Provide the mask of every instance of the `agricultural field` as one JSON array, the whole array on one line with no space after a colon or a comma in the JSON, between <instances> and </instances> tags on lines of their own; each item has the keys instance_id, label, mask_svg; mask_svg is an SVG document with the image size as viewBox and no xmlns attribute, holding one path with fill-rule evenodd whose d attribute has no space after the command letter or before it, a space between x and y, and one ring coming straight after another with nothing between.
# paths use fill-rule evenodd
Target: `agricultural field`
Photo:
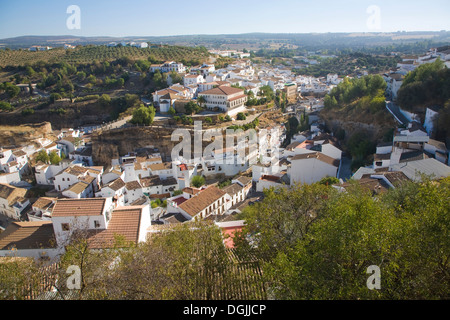
<instances>
[{"instance_id":1,"label":"agricultural field","mask_svg":"<svg viewBox=\"0 0 450 320\"><path fill-rule=\"evenodd\" d=\"M0 50L0 67L10 66L15 67L19 66L32 65L38 62L42 62L52 64L56 63L85 64L94 61L113 61L123 57L127 57L132 60L137 60L148 59L154 62L162 62L168 60L172 60L182 62L187 65L193 65L208 60L209 54L207 50L202 47L198 48L175 46L167 46L155 48L117 47L98 46L88 45L89 46L78 47L74 49L55 48L47 51L42 51L34 52L26 50Z\"/></svg>"}]
</instances>

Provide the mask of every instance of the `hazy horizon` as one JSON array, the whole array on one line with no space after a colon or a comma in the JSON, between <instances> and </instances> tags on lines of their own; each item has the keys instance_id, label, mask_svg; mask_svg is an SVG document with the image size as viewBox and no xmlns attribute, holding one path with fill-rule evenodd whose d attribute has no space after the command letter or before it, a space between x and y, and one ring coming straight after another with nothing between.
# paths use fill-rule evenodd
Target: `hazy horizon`
<instances>
[{"instance_id":1,"label":"hazy horizon","mask_svg":"<svg viewBox=\"0 0 450 320\"><path fill-rule=\"evenodd\" d=\"M200 35L217 35L263 33L283 34L336 33L394 33L403 31L412 32L437 32L450 29L450 3L446 0L435 0L432 6L424 6L422 2L417 0L405 1L370 0L354 1L345 0L340 2L326 0L313 3L298 0L264 1L249 0L243 1L231 0L226 3L201 0L187 3L181 0L175 0L169 3L164 3L152 1L136 0L132 2L110 1L65 0L57 1L48 0L38 1L25 0L19 2L13 1L0 3L0 39L28 36L52 36L71 35L79 37L158 37ZM69 29L68 24L74 11L68 9L72 5L79 7L78 24L74 29Z\"/></svg>"}]
</instances>

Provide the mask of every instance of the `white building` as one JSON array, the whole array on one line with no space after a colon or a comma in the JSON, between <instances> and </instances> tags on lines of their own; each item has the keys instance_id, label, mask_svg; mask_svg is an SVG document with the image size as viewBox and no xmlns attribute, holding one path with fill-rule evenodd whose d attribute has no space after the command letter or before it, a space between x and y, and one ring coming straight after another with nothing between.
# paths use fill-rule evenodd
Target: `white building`
<instances>
[{"instance_id":1,"label":"white building","mask_svg":"<svg viewBox=\"0 0 450 320\"><path fill-rule=\"evenodd\" d=\"M291 165L289 173L290 177L290 184L291 186L297 183L304 183L309 184L317 182L326 177L337 177L340 161L327 156L320 152L316 152L314 153L300 154L291 158Z\"/></svg>"},{"instance_id":2,"label":"white building","mask_svg":"<svg viewBox=\"0 0 450 320\"><path fill-rule=\"evenodd\" d=\"M211 110L218 109L226 113L231 116L236 114L240 112L245 112L246 110L245 104L247 101L247 95L245 95L243 90L241 89L228 86L218 86L218 87L205 91L199 93L199 96L203 96L206 101L206 107Z\"/></svg>"},{"instance_id":3,"label":"white building","mask_svg":"<svg viewBox=\"0 0 450 320\"><path fill-rule=\"evenodd\" d=\"M47 197L39 197L32 205L32 210L28 212L27 211L28 220L31 221L50 221L51 219L53 209L55 204L57 200L57 198Z\"/></svg>"},{"instance_id":4,"label":"white building","mask_svg":"<svg viewBox=\"0 0 450 320\"><path fill-rule=\"evenodd\" d=\"M65 169L54 177L54 186L56 191L62 191L67 189L77 182L83 181L92 184L94 192L98 191L99 187L101 183L101 176L103 172L103 167L84 167L75 165L69 167Z\"/></svg>"},{"instance_id":5,"label":"white building","mask_svg":"<svg viewBox=\"0 0 450 320\"><path fill-rule=\"evenodd\" d=\"M207 188L200 190L193 195L185 196L184 194L179 196L168 199L168 213L180 213L186 220L201 220L212 215L223 215L230 207L231 201L230 203L231 198L227 193L214 186L209 186Z\"/></svg>"},{"instance_id":6,"label":"white building","mask_svg":"<svg viewBox=\"0 0 450 320\"><path fill-rule=\"evenodd\" d=\"M12 219L16 220L20 220L25 208L30 204L29 200L25 198L27 191L26 189L16 187L6 184L0 183L0 213Z\"/></svg>"},{"instance_id":7,"label":"white building","mask_svg":"<svg viewBox=\"0 0 450 320\"><path fill-rule=\"evenodd\" d=\"M106 229L111 219L112 210L114 209L112 198L93 198L91 199L58 199L53 209L52 216L53 227L58 245L65 245L67 240L69 240L75 231L81 231L86 232L90 230L99 230Z\"/></svg>"},{"instance_id":8,"label":"white building","mask_svg":"<svg viewBox=\"0 0 450 320\"><path fill-rule=\"evenodd\" d=\"M4 232L0 233L0 257L24 257L32 258L38 261L47 262L59 257L59 255L63 253L63 248L57 246L54 240L55 239L52 221L30 221L28 222L14 222L9 225Z\"/></svg>"},{"instance_id":9,"label":"white building","mask_svg":"<svg viewBox=\"0 0 450 320\"><path fill-rule=\"evenodd\" d=\"M77 199L86 198L90 198L94 197L93 187L91 183L84 181L80 181L67 188L66 190L62 191L62 196L70 198L79 198Z\"/></svg>"},{"instance_id":10,"label":"white building","mask_svg":"<svg viewBox=\"0 0 450 320\"><path fill-rule=\"evenodd\" d=\"M150 72L154 72L157 70L158 70L164 73L166 72L170 72L174 71L178 73L184 73L186 72L186 68L182 63L178 63L173 61L167 61L162 64L158 65L152 65L150 68Z\"/></svg>"},{"instance_id":11,"label":"white building","mask_svg":"<svg viewBox=\"0 0 450 320\"><path fill-rule=\"evenodd\" d=\"M200 75L194 74L196 75L190 74L188 74L183 77L183 85L187 87L187 86L194 85L205 82L205 80L202 75Z\"/></svg>"},{"instance_id":12,"label":"white building","mask_svg":"<svg viewBox=\"0 0 450 320\"><path fill-rule=\"evenodd\" d=\"M63 170L69 167L70 163L71 162L65 161L61 161L58 165L46 164L41 163L35 166L35 175L36 183L39 185L53 185L53 177L59 173Z\"/></svg>"}]
</instances>

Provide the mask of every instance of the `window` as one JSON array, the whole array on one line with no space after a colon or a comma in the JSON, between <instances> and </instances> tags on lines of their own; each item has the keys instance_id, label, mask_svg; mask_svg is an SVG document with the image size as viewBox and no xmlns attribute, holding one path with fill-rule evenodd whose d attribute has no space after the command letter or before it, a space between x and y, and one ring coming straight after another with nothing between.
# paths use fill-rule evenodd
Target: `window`
<instances>
[{"instance_id":1,"label":"window","mask_svg":"<svg viewBox=\"0 0 450 320\"><path fill-rule=\"evenodd\" d=\"M67 223L62 223L61 226L63 231L69 231L70 229L69 224Z\"/></svg>"},{"instance_id":2,"label":"window","mask_svg":"<svg viewBox=\"0 0 450 320\"><path fill-rule=\"evenodd\" d=\"M100 222L98 220L94 220L94 226L95 228L99 228L100 226Z\"/></svg>"}]
</instances>

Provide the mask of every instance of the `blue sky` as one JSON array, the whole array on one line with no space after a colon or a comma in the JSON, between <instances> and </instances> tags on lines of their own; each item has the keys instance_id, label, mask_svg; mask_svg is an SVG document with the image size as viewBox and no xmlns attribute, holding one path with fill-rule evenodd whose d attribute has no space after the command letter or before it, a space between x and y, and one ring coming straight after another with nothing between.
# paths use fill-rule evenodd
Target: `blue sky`
<instances>
[{"instance_id":1,"label":"blue sky","mask_svg":"<svg viewBox=\"0 0 450 320\"><path fill-rule=\"evenodd\" d=\"M357 1L301 0L225 0L219 1L191 0L154 1L150 0L88 0L0 0L0 38L28 35L65 35L90 36L154 36L200 34L231 34L253 32L287 33L360 32L431 31L450 30L450 1L446 0L423 1L411 0L407 1L395 0L361 0ZM68 5L77 5L81 11L81 29L69 30L65 24L70 15L66 12ZM379 29L371 29L366 22L373 16L366 10L373 5L379 7Z\"/></svg>"}]
</instances>

